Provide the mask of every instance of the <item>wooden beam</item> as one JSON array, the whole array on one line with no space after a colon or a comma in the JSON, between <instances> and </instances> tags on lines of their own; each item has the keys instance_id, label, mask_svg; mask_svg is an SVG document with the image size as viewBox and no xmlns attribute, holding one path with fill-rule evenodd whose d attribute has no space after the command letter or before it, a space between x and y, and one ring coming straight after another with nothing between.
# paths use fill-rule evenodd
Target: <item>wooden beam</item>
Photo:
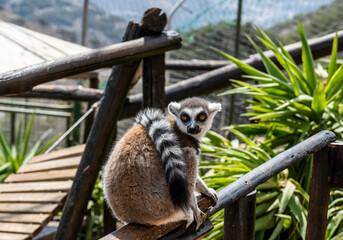
<instances>
[{"instance_id":1,"label":"wooden beam","mask_svg":"<svg viewBox=\"0 0 343 240\"><path fill-rule=\"evenodd\" d=\"M171 60L166 60L166 65L165 63L166 70L170 70L189 71L209 71L217 69L233 63L227 60L207 60L193 59L189 60L169 59Z\"/></svg>"},{"instance_id":2,"label":"wooden beam","mask_svg":"<svg viewBox=\"0 0 343 240\"><path fill-rule=\"evenodd\" d=\"M58 59L27 67L17 71L12 71L0 74L0 95L7 95L29 91L31 90L33 86L54 80L89 71L104 67L108 67L118 64L136 60L149 56L160 54L173 49L177 49L181 47L181 39L178 33L174 31L168 31L160 35L150 36L137 39L116 44L110 46L87 52Z\"/></svg>"}]
</instances>

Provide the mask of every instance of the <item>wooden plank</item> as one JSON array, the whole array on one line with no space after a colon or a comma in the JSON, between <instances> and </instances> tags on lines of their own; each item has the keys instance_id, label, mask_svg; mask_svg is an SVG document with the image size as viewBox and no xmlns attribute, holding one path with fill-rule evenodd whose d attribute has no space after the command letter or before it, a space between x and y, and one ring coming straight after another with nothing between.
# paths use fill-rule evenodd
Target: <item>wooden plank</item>
<instances>
[{"instance_id":1,"label":"wooden plank","mask_svg":"<svg viewBox=\"0 0 343 240\"><path fill-rule=\"evenodd\" d=\"M50 203L0 203L0 212L5 213L51 213L55 212L58 207L58 204Z\"/></svg>"},{"instance_id":2,"label":"wooden plank","mask_svg":"<svg viewBox=\"0 0 343 240\"><path fill-rule=\"evenodd\" d=\"M306 240L324 240L326 231L327 223L327 213L329 201L330 193L331 180L333 168L333 164L334 160L329 158L329 148L327 147L314 154L310 192L307 223L308 221L306 232Z\"/></svg>"},{"instance_id":3,"label":"wooden plank","mask_svg":"<svg viewBox=\"0 0 343 240\"><path fill-rule=\"evenodd\" d=\"M85 146L85 144L81 144L83 145L79 145L63 149L51 152L47 154L44 154L36 156L30 160L28 164L31 164L39 162L55 160L55 159L68 158L76 156L81 156L84 150Z\"/></svg>"},{"instance_id":4,"label":"wooden plank","mask_svg":"<svg viewBox=\"0 0 343 240\"><path fill-rule=\"evenodd\" d=\"M31 214L19 213L15 214L11 213L0 213L0 222L4 222L23 223L33 223L44 224L48 222L48 220L52 218L53 217L49 214Z\"/></svg>"},{"instance_id":5,"label":"wooden plank","mask_svg":"<svg viewBox=\"0 0 343 240\"><path fill-rule=\"evenodd\" d=\"M25 192L43 192L64 191L69 191L72 185L72 181L52 181L50 182L36 182L22 183L18 183L0 184L0 193L9 193L20 192L18 193Z\"/></svg>"},{"instance_id":6,"label":"wooden plank","mask_svg":"<svg viewBox=\"0 0 343 240\"><path fill-rule=\"evenodd\" d=\"M80 162L81 158L82 157L78 156L76 157L66 158L49 161L46 161L38 163L26 165L24 165L16 172L19 173L38 172L40 172L50 170L54 170L79 167L78 166Z\"/></svg>"},{"instance_id":7,"label":"wooden plank","mask_svg":"<svg viewBox=\"0 0 343 240\"><path fill-rule=\"evenodd\" d=\"M1 193L0 198L0 204L1 202L14 203L33 203L37 202L42 203L56 203L60 205L63 203L67 195L65 192L51 192L37 193L33 193L29 192L31 193Z\"/></svg>"},{"instance_id":8,"label":"wooden plank","mask_svg":"<svg viewBox=\"0 0 343 240\"><path fill-rule=\"evenodd\" d=\"M36 172L28 173L12 174L8 176L4 182L6 183L23 182L44 181L48 181L67 180L73 178L74 178L77 170L77 168L73 168L71 169L54 170L48 171Z\"/></svg>"},{"instance_id":9,"label":"wooden plank","mask_svg":"<svg viewBox=\"0 0 343 240\"><path fill-rule=\"evenodd\" d=\"M6 223L0 222L0 232L15 233L22 233L32 235L30 236L37 234L40 230L43 227L39 224L21 223Z\"/></svg>"},{"instance_id":10,"label":"wooden plank","mask_svg":"<svg viewBox=\"0 0 343 240\"><path fill-rule=\"evenodd\" d=\"M22 234L8 233L1 233L0 231L0 240L29 240L30 238L30 236L26 234Z\"/></svg>"}]
</instances>

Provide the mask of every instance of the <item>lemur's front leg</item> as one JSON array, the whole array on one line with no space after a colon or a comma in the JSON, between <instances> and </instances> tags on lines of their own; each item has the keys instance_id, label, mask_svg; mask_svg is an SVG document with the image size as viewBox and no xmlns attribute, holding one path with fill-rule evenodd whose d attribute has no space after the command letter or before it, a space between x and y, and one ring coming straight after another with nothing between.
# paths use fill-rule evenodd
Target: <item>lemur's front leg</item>
<instances>
[{"instance_id":1,"label":"lemur's front leg","mask_svg":"<svg viewBox=\"0 0 343 240\"><path fill-rule=\"evenodd\" d=\"M200 176L198 174L196 184L196 191L205 195L211 198L212 198L214 204L216 204L218 200L218 197L215 190L212 188L208 188L207 186Z\"/></svg>"}]
</instances>

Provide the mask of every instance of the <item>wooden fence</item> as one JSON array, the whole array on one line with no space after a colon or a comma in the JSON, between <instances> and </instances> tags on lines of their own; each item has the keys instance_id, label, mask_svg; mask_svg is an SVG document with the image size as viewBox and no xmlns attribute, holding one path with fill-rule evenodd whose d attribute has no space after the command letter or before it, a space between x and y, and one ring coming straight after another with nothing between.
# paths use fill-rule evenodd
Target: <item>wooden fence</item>
<instances>
[{"instance_id":1,"label":"wooden fence","mask_svg":"<svg viewBox=\"0 0 343 240\"><path fill-rule=\"evenodd\" d=\"M162 32L166 22L166 16L158 9L148 9L142 19L142 23L130 22L122 43L99 49L90 52L43 63L20 70L6 73L0 75L0 95L13 96L30 96L41 97L33 87L39 84L104 67L114 66L103 94L97 90L84 89L77 93L60 94L58 98L93 101L102 97L100 107L86 144L85 150L63 212L56 239L75 239L79 230L97 177L101 166L108 153L116 134L116 120L133 116L140 108L150 106L164 109L166 103L192 96L205 94L229 86L228 79L240 77L244 72L234 65L227 65L170 86L165 88L164 74L166 65L164 61L164 52L181 47L181 38L175 31ZM207 212L208 217L221 209L244 199L247 194L254 190L256 186L308 155L326 146L336 138L331 132L324 131L283 153L250 172L218 193L219 199L218 203ZM309 41L315 59L330 54L334 34L326 36ZM128 92L141 62L143 60L143 93L127 97ZM192 232L188 233L181 229L170 232L164 239L174 239L181 234L185 235L186 239L195 239L200 236ZM299 43L285 47L299 64L301 60L301 48ZM171 227L165 226L169 231L163 231L156 226L154 233L148 231L148 237L143 239L150 239L154 235L163 236L180 225L178 222ZM256 56L245 60L245 63L263 71L262 60ZM338 31L338 49L343 50L343 31ZM246 201L250 207L253 202L254 194L251 194ZM203 210L207 209L210 203L202 198ZM275 56L269 52L265 54L275 62ZM50 89L50 94L44 96L55 97L54 89ZM211 228L211 224L207 222L204 229L207 231ZM111 238L115 233L106 237L113 240L118 238ZM80 92L89 96L79 97ZM113 225L107 225L109 232ZM228 207L227 212L233 212L235 208L230 210ZM228 229L232 229L231 225L227 223ZM41 89L43 93L47 90Z\"/></svg>"}]
</instances>

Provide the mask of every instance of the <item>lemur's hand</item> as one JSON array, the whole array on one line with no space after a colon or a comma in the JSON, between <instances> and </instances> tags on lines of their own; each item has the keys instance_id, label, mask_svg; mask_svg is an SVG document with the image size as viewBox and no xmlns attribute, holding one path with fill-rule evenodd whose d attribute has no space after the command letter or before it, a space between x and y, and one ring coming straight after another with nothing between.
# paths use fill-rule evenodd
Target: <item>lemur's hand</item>
<instances>
[{"instance_id":1,"label":"lemur's hand","mask_svg":"<svg viewBox=\"0 0 343 240\"><path fill-rule=\"evenodd\" d=\"M216 191L212 188L208 188L208 193L206 194L204 194L211 198L213 202L212 204L213 206L217 203L218 199L218 197Z\"/></svg>"}]
</instances>

